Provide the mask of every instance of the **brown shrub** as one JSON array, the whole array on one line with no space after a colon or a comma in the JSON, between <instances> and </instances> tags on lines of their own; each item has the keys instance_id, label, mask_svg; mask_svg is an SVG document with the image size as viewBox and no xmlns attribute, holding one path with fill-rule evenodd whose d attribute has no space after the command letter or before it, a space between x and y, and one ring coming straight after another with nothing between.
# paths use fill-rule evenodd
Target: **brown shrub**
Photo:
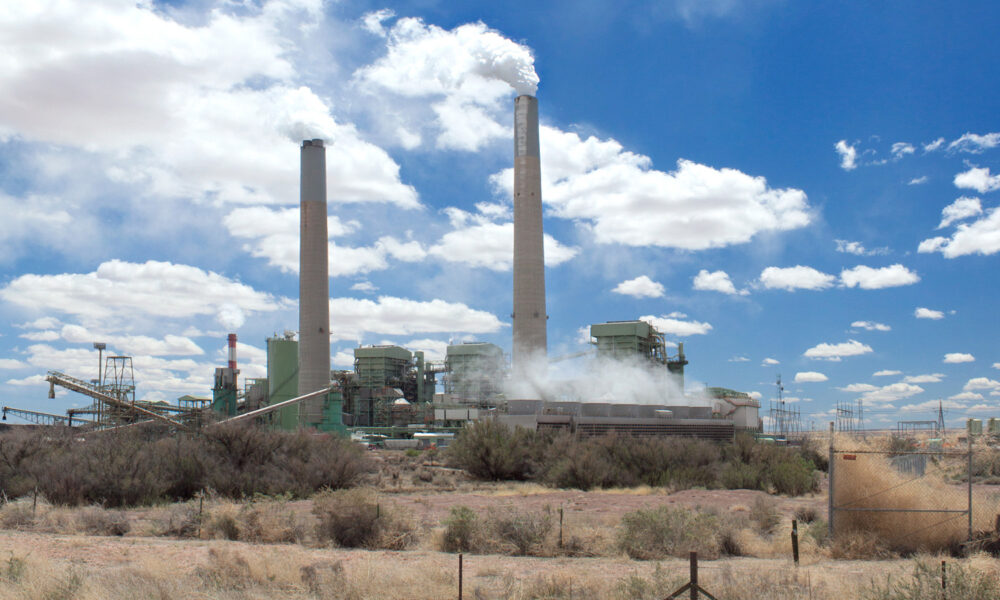
<instances>
[{"instance_id":1,"label":"brown shrub","mask_svg":"<svg viewBox=\"0 0 1000 600\"><path fill-rule=\"evenodd\" d=\"M89 507L77 513L77 523L81 531L90 535L111 536L123 536L132 529L127 514L122 511L111 511L98 507Z\"/></svg>"},{"instance_id":2,"label":"brown shrub","mask_svg":"<svg viewBox=\"0 0 1000 600\"><path fill-rule=\"evenodd\" d=\"M781 521L781 515L777 508L777 504L773 498L766 496L758 496L754 501L749 514L749 518L753 523L757 532L762 535L768 535L772 533Z\"/></svg>"},{"instance_id":3,"label":"brown shrub","mask_svg":"<svg viewBox=\"0 0 1000 600\"><path fill-rule=\"evenodd\" d=\"M316 527L317 538L322 542L330 542L339 546L378 549L403 550L416 542L416 528L409 513L391 503L381 503L376 493L368 488L324 492L314 497L312 513L320 520Z\"/></svg>"},{"instance_id":4,"label":"brown shrub","mask_svg":"<svg viewBox=\"0 0 1000 600\"><path fill-rule=\"evenodd\" d=\"M5 529L18 530L29 530L33 528L35 524L35 517L32 509L30 505L17 503L10 503L0 507L0 526Z\"/></svg>"}]
</instances>

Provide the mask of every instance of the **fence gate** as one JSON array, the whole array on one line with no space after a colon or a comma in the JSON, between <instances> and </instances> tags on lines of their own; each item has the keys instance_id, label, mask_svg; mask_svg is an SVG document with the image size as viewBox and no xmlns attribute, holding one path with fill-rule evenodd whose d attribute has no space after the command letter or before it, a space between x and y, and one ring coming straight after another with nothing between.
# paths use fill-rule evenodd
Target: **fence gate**
<instances>
[{"instance_id":1,"label":"fence gate","mask_svg":"<svg viewBox=\"0 0 1000 600\"><path fill-rule=\"evenodd\" d=\"M829 532L831 536L857 531L873 533L896 549L912 551L934 549L972 539L973 532L972 507L972 448L904 451L874 450L860 447L848 449L836 448L831 428L831 439L829 451L829 488L828 511Z\"/></svg>"}]
</instances>

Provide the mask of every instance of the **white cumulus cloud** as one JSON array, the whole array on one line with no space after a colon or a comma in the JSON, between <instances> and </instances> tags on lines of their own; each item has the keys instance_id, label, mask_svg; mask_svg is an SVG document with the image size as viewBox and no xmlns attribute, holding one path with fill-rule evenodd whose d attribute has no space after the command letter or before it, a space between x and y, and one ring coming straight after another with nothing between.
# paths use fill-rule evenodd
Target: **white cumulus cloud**
<instances>
[{"instance_id":1,"label":"white cumulus cloud","mask_svg":"<svg viewBox=\"0 0 1000 600\"><path fill-rule=\"evenodd\" d=\"M955 231L950 238L939 236L923 240L918 247L918 253L927 253L939 251L947 258L954 258L971 254L992 255L1000 251L1000 209L992 208L987 211L985 216L971 223L962 223L957 226Z\"/></svg>"},{"instance_id":2,"label":"white cumulus cloud","mask_svg":"<svg viewBox=\"0 0 1000 600\"><path fill-rule=\"evenodd\" d=\"M944 318L944 312L923 307L917 307L914 312L914 316L919 319L939 320Z\"/></svg>"},{"instance_id":3,"label":"white cumulus cloud","mask_svg":"<svg viewBox=\"0 0 1000 600\"><path fill-rule=\"evenodd\" d=\"M955 222L983 214L980 198L971 197L960 197L942 210L942 219L937 228L940 229L948 226Z\"/></svg>"},{"instance_id":4,"label":"white cumulus cloud","mask_svg":"<svg viewBox=\"0 0 1000 600\"><path fill-rule=\"evenodd\" d=\"M763 270L760 276L760 282L767 289L781 289L792 291L798 289L821 290L833 287L835 276L821 272L811 267L796 265L798 266L784 268L768 267Z\"/></svg>"},{"instance_id":5,"label":"white cumulus cloud","mask_svg":"<svg viewBox=\"0 0 1000 600\"><path fill-rule=\"evenodd\" d=\"M907 383L939 383L945 375L941 373L935 373L931 374L924 374L904 377L903 381Z\"/></svg>"},{"instance_id":6,"label":"white cumulus cloud","mask_svg":"<svg viewBox=\"0 0 1000 600\"><path fill-rule=\"evenodd\" d=\"M1000 391L1000 382L984 377L979 377L975 378L969 379L963 387L963 391L982 390Z\"/></svg>"},{"instance_id":7,"label":"white cumulus cloud","mask_svg":"<svg viewBox=\"0 0 1000 600\"><path fill-rule=\"evenodd\" d=\"M889 247L881 247L869 250L860 242L839 239L835 239L837 252L846 253L862 256L877 255L884 255L889 253Z\"/></svg>"},{"instance_id":8,"label":"white cumulus cloud","mask_svg":"<svg viewBox=\"0 0 1000 600\"><path fill-rule=\"evenodd\" d=\"M890 331L891 327L882 323L867 321L853 321L850 327L864 329L870 331Z\"/></svg>"},{"instance_id":9,"label":"white cumulus cloud","mask_svg":"<svg viewBox=\"0 0 1000 600\"><path fill-rule=\"evenodd\" d=\"M873 372L873 376L877 377L888 376L894 376L902 374L902 372L898 370L881 370L874 373Z\"/></svg>"},{"instance_id":10,"label":"white cumulus cloud","mask_svg":"<svg viewBox=\"0 0 1000 600\"><path fill-rule=\"evenodd\" d=\"M834 145L835 149L841 160L840 164L841 168L848 171L856 168L857 152L855 147L848 144L846 140L840 140Z\"/></svg>"},{"instance_id":11,"label":"white cumulus cloud","mask_svg":"<svg viewBox=\"0 0 1000 600\"><path fill-rule=\"evenodd\" d=\"M360 340L365 334L396 335L407 335L419 333L493 333L505 326L494 314L471 308L464 304L448 302L438 299L427 301L419 301L383 295L376 300L348 298L334 298L330 300L331 324L331 340Z\"/></svg>"},{"instance_id":12,"label":"white cumulus cloud","mask_svg":"<svg viewBox=\"0 0 1000 600\"><path fill-rule=\"evenodd\" d=\"M747 295L750 293L746 290L737 290L727 273L721 270L710 272L702 268L693 280L693 290L714 291L732 295Z\"/></svg>"},{"instance_id":13,"label":"white cumulus cloud","mask_svg":"<svg viewBox=\"0 0 1000 600\"><path fill-rule=\"evenodd\" d=\"M651 158L626 151L616 140L583 139L577 134L543 126L540 132L543 187L543 201L550 207L552 216L573 220L589 228L598 243L632 246L652 246L699 250L749 242L757 233L793 230L811 223L811 210L803 190L771 188L764 177L755 177L734 169L713 167L681 159L674 171L667 172L651 169ZM491 177L498 194L511 197L513 182L512 169L507 169Z\"/></svg>"},{"instance_id":14,"label":"white cumulus cloud","mask_svg":"<svg viewBox=\"0 0 1000 600\"><path fill-rule=\"evenodd\" d=\"M967 353L946 353L943 360L944 363L954 364L961 363L974 362L975 360L974 355Z\"/></svg>"},{"instance_id":15,"label":"white cumulus cloud","mask_svg":"<svg viewBox=\"0 0 1000 600\"><path fill-rule=\"evenodd\" d=\"M898 160L909 154L913 154L915 151L915 147L911 144L903 142L895 142L891 148L891 153L896 160Z\"/></svg>"},{"instance_id":16,"label":"white cumulus cloud","mask_svg":"<svg viewBox=\"0 0 1000 600\"><path fill-rule=\"evenodd\" d=\"M217 274L191 266L155 261L140 263L112 260L103 263L93 272L82 274L39 275L28 274L17 277L0 291L0 298L23 306L90 318L105 318L115 315L131 315L140 314L175 318L199 315L216 315L223 306L234 305L247 313L271 311L289 306L289 301L255 290L249 286Z\"/></svg>"},{"instance_id":17,"label":"white cumulus cloud","mask_svg":"<svg viewBox=\"0 0 1000 600\"><path fill-rule=\"evenodd\" d=\"M1000 189L1000 175L990 175L990 168L982 168L972 167L967 171L957 174L954 179L954 186L961 188L974 189L981 193L986 193Z\"/></svg>"},{"instance_id":18,"label":"white cumulus cloud","mask_svg":"<svg viewBox=\"0 0 1000 600\"><path fill-rule=\"evenodd\" d=\"M811 371L804 372L797 372L794 379L795 383L814 382L821 382L828 381L828 377L823 373Z\"/></svg>"},{"instance_id":19,"label":"white cumulus cloud","mask_svg":"<svg viewBox=\"0 0 1000 600\"><path fill-rule=\"evenodd\" d=\"M841 272L840 278L843 285L850 288L859 287L863 289L880 289L914 284L920 281L920 276L898 263L887 267L879 268L874 268L863 265L857 266L851 269L846 269Z\"/></svg>"},{"instance_id":20,"label":"white cumulus cloud","mask_svg":"<svg viewBox=\"0 0 1000 600\"><path fill-rule=\"evenodd\" d=\"M855 356L873 352L872 347L855 340L848 340L847 342L835 344L826 343L822 343L806 350L804 354L807 358L820 359L835 361L839 361L844 357Z\"/></svg>"},{"instance_id":21,"label":"white cumulus cloud","mask_svg":"<svg viewBox=\"0 0 1000 600\"><path fill-rule=\"evenodd\" d=\"M1000 145L1000 133L989 133L981 135L968 132L948 145L948 150L975 154L979 154L986 150L994 148Z\"/></svg>"},{"instance_id":22,"label":"white cumulus cloud","mask_svg":"<svg viewBox=\"0 0 1000 600\"><path fill-rule=\"evenodd\" d=\"M632 279L624 281L618 284L612 291L619 294L632 296L638 298L651 298L662 297L664 293L664 286L644 275Z\"/></svg>"}]
</instances>

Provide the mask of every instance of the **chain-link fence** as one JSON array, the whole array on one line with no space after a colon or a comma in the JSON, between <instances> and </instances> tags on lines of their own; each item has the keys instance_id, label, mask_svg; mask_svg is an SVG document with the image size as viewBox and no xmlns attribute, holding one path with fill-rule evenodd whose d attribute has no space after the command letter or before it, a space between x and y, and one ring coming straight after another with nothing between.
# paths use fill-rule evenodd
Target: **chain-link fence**
<instances>
[{"instance_id":1,"label":"chain-link fence","mask_svg":"<svg viewBox=\"0 0 1000 600\"><path fill-rule=\"evenodd\" d=\"M962 449L917 450L891 451L857 447L849 449L838 448L831 442L829 453L829 524L831 536L845 536L850 534L873 535L894 550L906 552L942 550L973 538L972 446Z\"/></svg>"}]
</instances>

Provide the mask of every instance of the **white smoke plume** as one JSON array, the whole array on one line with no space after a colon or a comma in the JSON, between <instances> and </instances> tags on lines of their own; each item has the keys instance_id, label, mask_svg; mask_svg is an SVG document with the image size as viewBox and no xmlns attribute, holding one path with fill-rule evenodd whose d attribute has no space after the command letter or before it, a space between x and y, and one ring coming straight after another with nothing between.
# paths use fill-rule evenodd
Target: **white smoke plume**
<instances>
[{"instance_id":1,"label":"white smoke plume","mask_svg":"<svg viewBox=\"0 0 1000 600\"><path fill-rule=\"evenodd\" d=\"M451 95L456 94L473 101L478 94L494 95L483 87L484 81L502 81L510 85L519 94L536 94L539 79L534 68L534 58L529 48L511 40L481 22L465 24L450 30L427 24L417 18L403 18L393 25L388 34L387 54L372 65L362 69L356 74L361 80L376 84L404 96L416 97L437 94ZM489 104L493 98L486 98L485 103Z\"/></svg>"},{"instance_id":2,"label":"white smoke plume","mask_svg":"<svg viewBox=\"0 0 1000 600\"><path fill-rule=\"evenodd\" d=\"M670 373L665 366L654 366L638 357L634 360L616 359L601 357L549 364L545 357L537 357L529 362L524 373L513 375L505 390L507 399L540 399L550 401L573 401L591 403L633 404L679 406L711 406L710 400L702 393L685 395L680 378Z\"/></svg>"}]
</instances>

